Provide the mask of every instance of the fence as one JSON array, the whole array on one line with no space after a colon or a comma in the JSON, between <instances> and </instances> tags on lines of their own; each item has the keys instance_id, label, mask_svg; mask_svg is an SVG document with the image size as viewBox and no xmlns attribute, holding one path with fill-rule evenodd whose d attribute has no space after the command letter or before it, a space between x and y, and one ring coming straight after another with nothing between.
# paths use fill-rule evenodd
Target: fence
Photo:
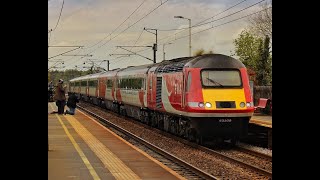
<instances>
[{"instance_id":1,"label":"fence","mask_svg":"<svg viewBox=\"0 0 320 180\"><path fill-rule=\"evenodd\" d=\"M267 98L272 100L272 86L254 86L253 91L254 91L253 93L254 105L257 105L259 100L259 98Z\"/></svg>"}]
</instances>

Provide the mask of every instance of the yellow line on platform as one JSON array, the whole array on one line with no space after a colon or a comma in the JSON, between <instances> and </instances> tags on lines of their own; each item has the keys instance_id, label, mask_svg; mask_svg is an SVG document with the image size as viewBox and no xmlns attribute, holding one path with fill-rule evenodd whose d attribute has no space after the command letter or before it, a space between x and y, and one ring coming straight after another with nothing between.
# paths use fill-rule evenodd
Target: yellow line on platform
<instances>
[{"instance_id":1,"label":"yellow line on platform","mask_svg":"<svg viewBox=\"0 0 320 180\"><path fill-rule=\"evenodd\" d=\"M251 119L250 122L251 123L261 125L267 127L272 128L272 122L270 122L262 120Z\"/></svg>"},{"instance_id":2,"label":"yellow line on platform","mask_svg":"<svg viewBox=\"0 0 320 180\"><path fill-rule=\"evenodd\" d=\"M68 116L64 116L70 123L79 135L86 143L102 162L105 166L112 174L115 178L115 179L119 179L124 180L122 179L135 180L140 180L141 178L136 174L128 167L110 150L94 136L73 116L72 116L66 115Z\"/></svg>"},{"instance_id":3,"label":"yellow line on platform","mask_svg":"<svg viewBox=\"0 0 320 180\"><path fill-rule=\"evenodd\" d=\"M125 140L124 139L113 132L112 131L101 124L99 123L91 117L86 114L80 110L76 110L81 113L90 119L98 125L105 129L106 130L120 140L125 143L129 146L131 147L145 156L149 159L154 162L177 178L182 180L186 180L187 179L183 177L176 172L165 165L154 158L150 156L150 155L133 145Z\"/></svg>"},{"instance_id":4,"label":"yellow line on platform","mask_svg":"<svg viewBox=\"0 0 320 180\"><path fill-rule=\"evenodd\" d=\"M98 175L94 169L85 155L77 143L69 132L68 130L62 121L60 117L56 114L56 118L57 117L65 132L69 138L76 150L80 156L82 160L88 169L94 180L100 180L99 176ZM52 105L50 103L51 108L53 109Z\"/></svg>"}]
</instances>

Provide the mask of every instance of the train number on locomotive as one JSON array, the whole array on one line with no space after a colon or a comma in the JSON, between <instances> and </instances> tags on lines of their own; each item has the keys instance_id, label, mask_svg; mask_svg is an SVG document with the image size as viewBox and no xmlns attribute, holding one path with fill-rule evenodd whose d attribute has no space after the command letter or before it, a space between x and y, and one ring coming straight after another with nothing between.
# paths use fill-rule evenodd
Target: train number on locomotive
<instances>
[{"instance_id":1,"label":"train number on locomotive","mask_svg":"<svg viewBox=\"0 0 320 180\"><path fill-rule=\"evenodd\" d=\"M230 118L226 119L219 119L219 122L222 123L227 123L232 122L232 119L228 119Z\"/></svg>"}]
</instances>

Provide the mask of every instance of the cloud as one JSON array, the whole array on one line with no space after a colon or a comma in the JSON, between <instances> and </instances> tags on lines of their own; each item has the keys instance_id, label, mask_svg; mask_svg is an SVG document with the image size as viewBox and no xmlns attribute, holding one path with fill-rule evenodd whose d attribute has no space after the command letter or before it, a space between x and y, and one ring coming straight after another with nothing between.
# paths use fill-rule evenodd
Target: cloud
<instances>
[{"instance_id":1,"label":"cloud","mask_svg":"<svg viewBox=\"0 0 320 180\"><path fill-rule=\"evenodd\" d=\"M80 53L88 53L91 51L94 58L107 58L114 59L117 63L110 64L110 68L117 68L111 66L125 67L129 64L137 65L151 62L139 56L131 56L128 58L120 58L121 61L107 55L112 52L123 53L129 53L123 50L115 49L119 45L132 45L138 38L144 27L159 29L158 33L158 44L157 59L162 61L163 57L162 44L173 40L182 36L188 36L188 30L174 35L178 31L161 31L159 30L185 28L189 27L187 19L177 19L172 17L179 15L191 19L193 25L198 23L212 16L237 3L236 1L224 2L226 1L196 0L171 0L161 6L156 10L127 30L123 31L144 16L159 5L161 1L147 0L142 5L125 23L109 36L110 33L116 29L143 1L121 0L99 0L95 1L87 0L71 0L65 2L64 7L58 28L51 35L50 45L83 45L87 47L95 44L100 41L102 42L91 48L85 49ZM228 54L234 47L232 42L246 26L246 20L240 20L240 21L221 26L192 36L192 46L194 52L197 48L214 49L214 52L219 52ZM179 40L173 41L174 44L166 46L166 59L188 55L188 37ZM51 0L48 4L48 28L53 27L57 21L61 6L62 0ZM155 41L155 35L144 30L136 45L152 45ZM78 63L81 63L82 59L75 58L65 63L67 67L72 67ZM50 57L66 49L60 49L60 50L49 48L48 53ZM228 21L234 19L230 17L205 27L207 28L213 25L217 25ZM153 59L152 49L140 53ZM248 14L254 10L248 10L241 14L235 15L235 18L244 14ZM200 28L192 28L193 33L202 29ZM230 13L240 9L239 7L229 11ZM225 16L228 12L217 16L217 18ZM139 50L144 48L134 48L131 50ZM168 36L172 36L170 38L162 39ZM121 35L118 34L124 31ZM110 38L113 38L110 42Z\"/></svg>"}]
</instances>

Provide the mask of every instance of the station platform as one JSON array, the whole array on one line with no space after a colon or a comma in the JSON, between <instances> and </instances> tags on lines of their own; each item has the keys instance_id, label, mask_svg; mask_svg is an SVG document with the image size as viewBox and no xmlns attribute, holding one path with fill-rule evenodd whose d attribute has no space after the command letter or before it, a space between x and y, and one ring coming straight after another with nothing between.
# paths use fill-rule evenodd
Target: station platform
<instances>
[{"instance_id":1,"label":"station platform","mask_svg":"<svg viewBox=\"0 0 320 180\"><path fill-rule=\"evenodd\" d=\"M54 102L53 102L48 104L48 180L65 180L75 179L79 180L118 179L126 179L130 180L143 179L166 179L170 180L177 179L185 179L174 171L131 144L127 142L107 128L103 126L76 108L76 115L66 115L50 114L54 111L58 111Z\"/></svg>"},{"instance_id":2,"label":"station platform","mask_svg":"<svg viewBox=\"0 0 320 180\"><path fill-rule=\"evenodd\" d=\"M249 122L250 123L251 123L261 126L265 127L272 128L272 117L271 115L267 115L259 113L254 113Z\"/></svg>"},{"instance_id":3,"label":"station platform","mask_svg":"<svg viewBox=\"0 0 320 180\"><path fill-rule=\"evenodd\" d=\"M266 140L267 138L267 145L268 149L272 150L272 117L273 116L259 113L254 113L249 122L249 130L252 134L254 132L259 134L260 133L266 133L267 135ZM255 135L256 138L260 136L259 135ZM250 125L251 123L251 127Z\"/></svg>"}]
</instances>

